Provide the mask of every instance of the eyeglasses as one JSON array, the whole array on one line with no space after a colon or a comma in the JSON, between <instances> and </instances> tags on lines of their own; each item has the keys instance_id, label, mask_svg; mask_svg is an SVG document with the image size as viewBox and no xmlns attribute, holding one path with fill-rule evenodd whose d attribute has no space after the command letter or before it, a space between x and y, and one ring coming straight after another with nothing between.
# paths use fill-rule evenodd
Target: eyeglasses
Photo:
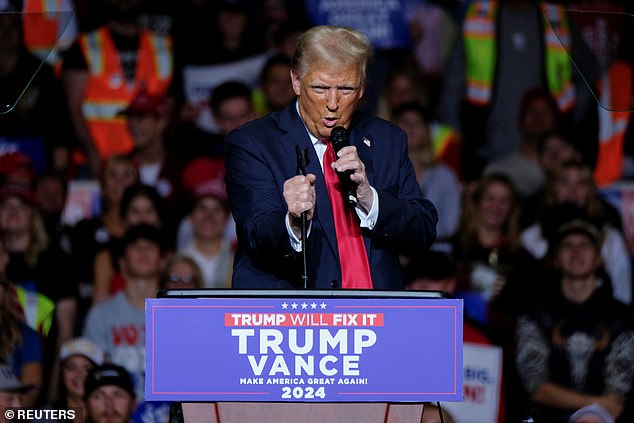
<instances>
[{"instance_id":1,"label":"eyeglasses","mask_svg":"<svg viewBox=\"0 0 634 423\"><path fill-rule=\"evenodd\" d=\"M168 275L168 281L174 283L192 284L197 282L197 278L194 276L187 275L183 275L176 273L172 273Z\"/></svg>"}]
</instances>

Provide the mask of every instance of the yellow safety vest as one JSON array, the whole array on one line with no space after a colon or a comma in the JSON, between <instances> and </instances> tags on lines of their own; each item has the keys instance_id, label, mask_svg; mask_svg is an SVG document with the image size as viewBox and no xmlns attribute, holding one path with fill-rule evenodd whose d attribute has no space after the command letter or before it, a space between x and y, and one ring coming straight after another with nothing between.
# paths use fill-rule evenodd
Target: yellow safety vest
<instances>
[{"instance_id":1,"label":"yellow safety vest","mask_svg":"<svg viewBox=\"0 0 634 423\"><path fill-rule=\"evenodd\" d=\"M496 38L496 20L499 4L497 0L482 0L473 2L468 9L463 26L463 32L465 47L467 94L467 100L475 105L486 106L490 103L495 69L497 49ZM569 55L571 40L568 20L564 10L560 6L544 3L540 7L544 17L543 21L545 53L545 71L549 90L557 102L560 110L564 112L571 109L575 101L575 93L572 81L572 67Z\"/></svg>"}]
</instances>

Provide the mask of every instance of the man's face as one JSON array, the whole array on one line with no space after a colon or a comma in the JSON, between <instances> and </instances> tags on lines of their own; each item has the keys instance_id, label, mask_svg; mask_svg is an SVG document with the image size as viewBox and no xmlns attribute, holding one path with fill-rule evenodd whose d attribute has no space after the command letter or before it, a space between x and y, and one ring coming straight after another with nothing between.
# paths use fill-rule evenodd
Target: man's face
<instances>
[{"instance_id":1,"label":"man's face","mask_svg":"<svg viewBox=\"0 0 634 423\"><path fill-rule=\"evenodd\" d=\"M138 278L153 278L159 276L161 261L161 252L159 246L152 241L141 238L128 245L125 249L123 257L121 261L122 269L127 276Z\"/></svg>"},{"instance_id":2,"label":"man's face","mask_svg":"<svg viewBox=\"0 0 634 423\"><path fill-rule=\"evenodd\" d=\"M107 385L99 388L90 394L87 400L88 415L92 418L90 420L96 423L127 423L129 420L134 408L134 399L130 394L121 388L113 385Z\"/></svg>"},{"instance_id":3,"label":"man's face","mask_svg":"<svg viewBox=\"0 0 634 423\"><path fill-rule=\"evenodd\" d=\"M218 112L213 116L220 128L222 133L226 134L253 119L255 116L253 107L249 100L242 97L235 97L225 100L218 108Z\"/></svg>"},{"instance_id":4,"label":"man's face","mask_svg":"<svg viewBox=\"0 0 634 423\"><path fill-rule=\"evenodd\" d=\"M127 124L135 146L139 149L145 149L154 145L162 142L162 135L168 123L168 119L157 116L153 114L133 114L128 117Z\"/></svg>"},{"instance_id":5,"label":"man's face","mask_svg":"<svg viewBox=\"0 0 634 423\"><path fill-rule=\"evenodd\" d=\"M584 278L590 276L596 269L600 262L600 257L596 248L590 239L585 234L571 233L562 240L557 251L557 264L564 276L575 278Z\"/></svg>"},{"instance_id":6,"label":"man's face","mask_svg":"<svg viewBox=\"0 0 634 423\"><path fill-rule=\"evenodd\" d=\"M289 75L290 67L282 64L278 64L270 68L267 76L261 87L263 93L269 106L272 110L280 110L291 102L295 97L295 96Z\"/></svg>"},{"instance_id":7,"label":"man's face","mask_svg":"<svg viewBox=\"0 0 634 423\"><path fill-rule=\"evenodd\" d=\"M349 127L352 116L364 93L364 88L361 84L361 74L358 66L350 66L334 69L325 65L317 65L309 68L301 78L295 71L291 71L293 90L299 98L299 111L310 132L318 138L328 137L332 129L337 126Z\"/></svg>"},{"instance_id":8,"label":"man's face","mask_svg":"<svg viewBox=\"0 0 634 423\"><path fill-rule=\"evenodd\" d=\"M190 216L194 232L197 238L208 240L212 240L222 238L224 233L229 216L227 208L223 205L221 201L211 196L202 199L197 202L192 211Z\"/></svg>"}]
</instances>

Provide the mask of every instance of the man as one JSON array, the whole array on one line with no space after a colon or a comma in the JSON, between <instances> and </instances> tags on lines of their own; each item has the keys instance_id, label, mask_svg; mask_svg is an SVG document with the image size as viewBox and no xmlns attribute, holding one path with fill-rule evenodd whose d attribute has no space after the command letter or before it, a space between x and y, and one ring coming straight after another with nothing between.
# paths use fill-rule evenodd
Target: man
<instances>
[{"instance_id":1,"label":"man","mask_svg":"<svg viewBox=\"0 0 634 423\"><path fill-rule=\"evenodd\" d=\"M4 364L0 364L0 412L2 412L1 422L7 423L12 421L11 414L4 411L10 408L18 408L23 406L22 396L25 392L31 390L32 386L24 384L20 382L9 366Z\"/></svg>"},{"instance_id":2,"label":"man","mask_svg":"<svg viewBox=\"0 0 634 423\"><path fill-rule=\"evenodd\" d=\"M142 87L157 95L165 94L171 81L173 70L171 38L144 30L137 21L147 4L146 0L121 1L117 0L104 0L106 23L90 32L81 34L65 54L62 71L62 79L76 135L92 176L98 176L102 161L114 154L124 154L132 151L133 143L123 118L117 115L118 111L127 105ZM77 156L75 161L85 164Z\"/></svg>"},{"instance_id":3,"label":"man","mask_svg":"<svg viewBox=\"0 0 634 423\"><path fill-rule=\"evenodd\" d=\"M404 285L398 254L423 250L434 241L437 216L433 205L423 198L407 154L406 134L393 124L355 112L364 93L367 65L372 49L367 37L355 30L331 26L319 26L309 29L300 39L292 62L291 79L298 100L284 109L245 125L226 136L227 189L238 234L238 247L234 265L233 288L292 288L302 277L301 213L306 213L307 286L313 288L350 288L403 289ZM336 173L350 171L349 179L356 187L357 207L345 209ZM323 143L339 125L349 131L350 145L338 151L336 161L332 143ZM308 154L307 176L297 175L296 148Z\"/></svg>"},{"instance_id":4,"label":"man","mask_svg":"<svg viewBox=\"0 0 634 423\"><path fill-rule=\"evenodd\" d=\"M86 421L90 423L126 423L131 421L131 417L135 408L135 395L133 387L133 383L129 374L123 367L111 364L104 364L104 365L93 368L88 375L84 384L87 419Z\"/></svg>"},{"instance_id":5,"label":"man","mask_svg":"<svg viewBox=\"0 0 634 423\"><path fill-rule=\"evenodd\" d=\"M634 334L631 311L622 303L612 297L608 284L600 279L597 272L601 261L600 248L600 231L590 222L583 219L574 219L560 226L552 242L554 262L560 276L553 280L552 290L547 290L526 314L518 319L516 361L518 373L532 401L540 411L540 420L556 423L565 423L576 409L594 404L600 405L618 422L632 422L631 401L625 406L627 398L631 396L634 371L630 360L634 353Z\"/></svg>"},{"instance_id":6,"label":"man","mask_svg":"<svg viewBox=\"0 0 634 423\"><path fill-rule=\"evenodd\" d=\"M521 142L518 150L491 161L483 170L483 174L501 173L507 176L513 183L520 196L525 199L534 194L545 182L546 177L538 159L538 144L541 137L549 131L555 130L558 125L558 112L557 104L548 91L540 87L536 87L526 92L522 98L518 119L518 125L521 135Z\"/></svg>"},{"instance_id":7,"label":"man","mask_svg":"<svg viewBox=\"0 0 634 423\"><path fill-rule=\"evenodd\" d=\"M154 297L158 291L163 249L162 235L158 228L145 224L129 227L122 240L123 255L119 263L125 283L123 291L117 294L113 298L93 306L88 313L84 329L84 336L98 345L106 354L111 362L124 366L131 374L134 380L137 398L143 399L145 364L145 312L145 299Z\"/></svg>"},{"instance_id":8,"label":"man","mask_svg":"<svg viewBox=\"0 0 634 423\"><path fill-rule=\"evenodd\" d=\"M186 213L187 209L184 205L185 198L182 194L181 176L186 164L186 159L175 146L170 146L167 137L170 120L170 108L168 99L163 95L155 95L142 88L132 100L125 110L121 111L127 118L127 127L132 139L134 148L130 155L136 164L141 182L154 187L164 200L165 208L165 220L164 225L170 234L175 233L179 222Z\"/></svg>"}]
</instances>

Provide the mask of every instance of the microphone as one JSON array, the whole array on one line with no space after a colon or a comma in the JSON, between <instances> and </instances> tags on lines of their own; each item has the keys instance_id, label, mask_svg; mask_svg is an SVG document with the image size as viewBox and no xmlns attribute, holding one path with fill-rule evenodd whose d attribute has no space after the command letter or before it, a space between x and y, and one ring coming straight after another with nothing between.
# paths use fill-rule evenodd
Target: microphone
<instances>
[{"instance_id":1,"label":"microphone","mask_svg":"<svg viewBox=\"0 0 634 423\"><path fill-rule=\"evenodd\" d=\"M356 189L356 185L349 177L354 173L351 169L343 172L336 172L338 173L344 204L348 207L353 208L357 206ZM347 131L343 126L338 126L333 128L330 135L330 141L332 144L335 154L344 147L350 145Z\"/></svg>"}]
</instances>

